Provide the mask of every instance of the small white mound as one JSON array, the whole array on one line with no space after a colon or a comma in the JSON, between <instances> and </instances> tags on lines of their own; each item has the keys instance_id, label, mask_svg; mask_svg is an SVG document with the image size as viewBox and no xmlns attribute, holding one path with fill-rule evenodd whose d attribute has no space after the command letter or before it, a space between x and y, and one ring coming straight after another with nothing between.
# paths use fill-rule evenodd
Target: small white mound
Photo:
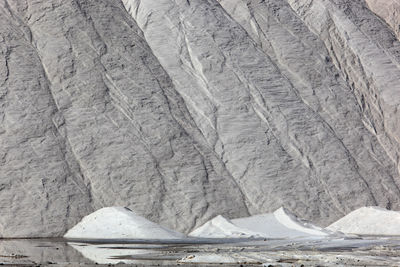
<instances>
[{"instance_id":1,"label":"small white mound","mask_svg":"<svg viewBox=\"0 0 400 267\"><path fill-rule=\"evenodd\" d=\"M282 207L272 213L257 215L244 218L234 219L233 218L232 223L239 227L253 230L262 233L263 236L269 238L289 238L298 237L321 236L325 236L329 234L328 231L301 220L297 218L292 214Z\"/></svg>"},{"instance_id":2,"label":"small white mound","mask_svg":"<svg viewBox=\"0 0 400 267\"><path fill-rule=\"evenodd\" d=\"M195 237L212 238L251 238L264 237L261 233L254 232L250 230L236 226L232 222L220 215L214 218L190 233L189 236Z\"/></svg>"},{"instance_id":3,"label":"small white mound","mask_svg":"<svg viewBox=\"0 0 400 267\"><path fill-rule=\"evenodd\" d=\"M290 229L292 229L299 232L311 235L324 236L330 234L329 231L314 225L306 221L300 219L282 207L281 207L273 213L275 218L284 226Z\"/></svg>"},{"instance_id":4,"label":"small white mound","mask_svg":"<svg viewBox=\"0 0 400 267\"><path fill-rule=\"evenodd\" d=\"M327 227L328 230L335 231L339 231L347 234L370 235L400 235L400 212L387 210L379 207L362 207L350 213L344 217Z\"/></svg>"},{"instance_id":5,"label":"small white mound","mask_svg":"<svg viewBox=\"0 0 400 267\"><path fill-rule=\"evenodd\" d=\"M161 226L142 217L136 214L132 211L126 208L120 207L107 207L98 210L89 215L84 217L79 223L67 232L63 237L67 238L94 239L181 239L186 237L182 234Z\"/></svg>"},{"instance_id":6,"label":"small white mound","mask_svg":"<svg viewBox=\"0 0 400 267\"><path fill-rule=\"evenodd\" d=\"M325 230L309 223L298 219L283 208L281 208L272 213L264 214L230 220L230 221L221 216L218 216L190 233L189 236L215 238L236 238L240 237L245 238L289 238L298 237L325 236L331 233L327 230Z\"/></svg>"}]
</instances>

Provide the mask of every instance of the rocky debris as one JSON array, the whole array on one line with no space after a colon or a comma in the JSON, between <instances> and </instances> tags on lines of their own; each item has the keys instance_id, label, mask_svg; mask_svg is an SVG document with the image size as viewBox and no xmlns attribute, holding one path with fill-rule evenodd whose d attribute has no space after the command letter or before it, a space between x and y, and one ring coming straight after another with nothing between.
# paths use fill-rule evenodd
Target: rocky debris
<instances>
[{"instance_id":1,"label":"rocky debris","mask_svg":"<svg viewBox=\"0 0 400 267\"><path fill-rule=\"evenodd\" d=\"M0 0L0 208L0 236L60 236L91 211L107 206L127 206L148 219L186 233L219 214L231 218L271 212L282 206L307 220L326 226L358 207L372 205L400 209L399 173L400 143L399 116L396 109L400 101L400 44L389 27L360 0L285 0L263 1L241 0L193 0L183 1L155 0L84 0L14 1Z\"/></svg>"}]
</instances>

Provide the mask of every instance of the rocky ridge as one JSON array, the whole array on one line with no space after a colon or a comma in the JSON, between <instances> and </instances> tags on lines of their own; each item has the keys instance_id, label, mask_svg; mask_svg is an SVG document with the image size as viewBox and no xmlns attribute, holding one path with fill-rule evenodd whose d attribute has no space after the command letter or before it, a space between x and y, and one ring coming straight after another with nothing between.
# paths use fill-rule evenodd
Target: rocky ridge
<instances>
[{"instance_id":1,"label":"rocky ridge","mask_svg":"<svg viewBox=\"0 0 400 267\"><path fill-rule=\"evenodd\" d=\"M141 1L137 0L90 0L12 1L0 0L0 174L1 236L60 236L91 211L107 206L126 206L150 220L186 233L218 214L231 218L270 212L282 206L301 217L324 227L358 207L375 205L400 210L399 170L400 136L397 107L400 102L400 43L391 28L368 8L364 1L336 0L308 1L277 0L271 1L236 0Z\"/></svg>"}]
</instances>

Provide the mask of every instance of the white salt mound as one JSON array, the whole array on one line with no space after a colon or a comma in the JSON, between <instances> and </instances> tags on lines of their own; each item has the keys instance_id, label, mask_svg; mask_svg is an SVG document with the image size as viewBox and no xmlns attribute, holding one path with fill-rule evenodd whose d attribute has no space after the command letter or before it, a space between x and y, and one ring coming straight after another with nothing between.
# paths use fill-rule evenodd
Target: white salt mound
<instances>
[{"instance_id":1,"label":"white salt mound","mask_svg":"<svg viewBox=\"0 0 400 267\"><path fill-rule=\"evenodd\" d=\"M299 219L288 211L282 207L272 213L257 215L244 218L234 219L233 218L232 223L239 227L250 229L254 231L261 232L265 237L274 238L290 238L295 237L318 236L325 236L329 234L329 232L308 222Z\"/></svg>"},{"instance_id":2,"label":"white salt mound","mask_svg":"<svg viewBox=\"0 0 400 267\"><path fill-rule=\"evenodd\" d=\"M289 238L298 237L321 236L325 236L329 234L329 231L318 227L297 218L282 207L273 213L262 214L248 217L229 220L221 216L216 217L202 226L190 233L189 236L197 237L220 238L236 238L240 237L247 238Z\"/></svg>"},{"instance_id":3,"label":"white salt mound","mask_svg":"<svg viewBox=\"0 0 400 267\"><path fill-rule=\"evenodd\" d=\"M347 234L370 235L400 235L400 212L387 210L379 207L362 207L350 213L344 217L327 227L328 230L335 231L339 231Z\"/></svg>"},{"instance_id":4,"label":"white salt mound","mask_svg":"<svg viewBox=\"0 0 400 267\"><path fill-rule=\"evenodd\" d=\"M136 214L132 211L126 208L120 207L107 207L98 210L85 217L64 235L65 238L99 239L181 239L186 237L182 234L161 226L142 217Z\"/></svg>"},{"instance_id":5,"label":"white salt mound","mask_svg":"<svg viewBox=\"0 0 400 267\"><path fill-rule=\"evenodd\" d=\"M189 236L195 237L212 238L259 238L263 237L262 233L258 233L245 228L241 228L233 224L232 222L220 215L218 216L214 218L190 233L189 232Z\"/></svg>"}]
</instances>

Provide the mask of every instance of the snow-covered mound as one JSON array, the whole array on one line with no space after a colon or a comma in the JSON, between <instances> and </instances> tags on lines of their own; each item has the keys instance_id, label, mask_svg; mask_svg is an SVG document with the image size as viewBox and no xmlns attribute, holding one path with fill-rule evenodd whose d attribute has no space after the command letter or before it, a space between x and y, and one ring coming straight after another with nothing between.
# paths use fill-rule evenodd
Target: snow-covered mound
<instances>
[{"instance_id":1,"label":"snow-covered mound","mask_svg":"<svg viewBox=\"0 0 400 267\"><path fill-rule=\"evenodd\" d=\"M88 239L92 238L99 239L175 239L181 239L185 237L183 234L174 231L161 226L142 217L136 214L132 211L126 208L120 207L107 207L98 210L85 217L75 226L64 235L65 238L77 238Z\"/></svg>"},{"instance_id":2,"label":"snow-covered mound","mask_svg":"<svg viewBox=\"0 0 400 267\"><path fill-rule=\"evenodd\" d=\"M335 231L339 231L348 234L371 235L400 235L400 212L387 210L379 207L362 207L350 213L344 217L327 227L328 230Z\"/></svg>"},{"instance_id":3,"label":"snow-covered mound","mask_svg":"<svg viewBox=\"0 0 400 267\"><path fill-rule=\"evenodd\" d=\"M242 237L248 237L281 238L315 236L324 236L329 234L329 231L318 227L297 218L282 207L273 213L264 214L230 220L230 221L221 216L218 216L190 233L189 236L202 237L222 238L227 237L233 238Z\"/></svg>"}]
</instances>

